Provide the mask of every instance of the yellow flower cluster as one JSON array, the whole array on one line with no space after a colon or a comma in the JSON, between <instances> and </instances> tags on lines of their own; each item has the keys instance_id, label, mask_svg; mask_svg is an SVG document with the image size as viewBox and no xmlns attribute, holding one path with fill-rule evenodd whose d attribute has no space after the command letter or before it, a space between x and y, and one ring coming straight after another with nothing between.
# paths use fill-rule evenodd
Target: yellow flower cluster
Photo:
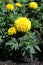
<instances>
[{"instance_id":1,"label":"yellow flower cluster","mask_svg":"<svg viewBox=\"0 0 43 65\"><path fill-rule=\"evenodd\" d=\"M34 10L38 8L38 4L35 2L31 2L30 4L29 2L29 7L30 9L34 9ZM14 10L14 5L12 4L7 4L6 7L8 10ZM16 3L17 8L18 7L22 7L22 4L20 3ZM5 1L7 2L8 0Z\"/></svg>"},{"instance_id":2,"label":"yellow flower cluster","mask_svg":"<svg viewBox=\"0 0 43 65\"><path fill-rule=\"evenodd\" d=\"M31 21L25 17L21 17L19 18L14 21L14 26L18 32L26 32L30 30L31 28Z\"/></svg>"},{"instance_id":3,"label":"yellow flower cluster","mask_svg":"<svg viewBox=\"0 0 43 65\"><path fill-rule=\"evenodd\" d=\"M20 3L16 3L17 8L18 7L22 7L22 4Z\"/></svg>"},{"instance_id":4,"label":"yellow flower cluster","mask_svg":"<svg viewBox=\"0 0 43 65\"><path fill-rule=\"evenodd\" d=\"M6 7L8 10L14 10L14 5L12 4L7 4Z\"/></svg>"},{"instance_id":5,"label":"yellow flower cluster","mask_svg":"<svg viewBox=\"0 0 43 65\"><path fill-rule=\"evenodd\" d=\"M31 28L31 21L25 17L21 17L17 19L14 21L14 27L9 28L8 31L8 35L12 35L17 33L17 31L20 32L24 33L25 32L29 31Z\"/></svg>"},{"instance_id":6,"label":"yellow flower cluster","mask_svg":"<svg viewBox=\"0 0 43 65\"><path fill-rule=\"evenodd\" d=\"M12 27L8 29L8 35L11 35L16 34L16 29L13 27Z\"/></svg>"},{"instance_id":7,"label":"yellow flower cluster","mask_svg":"<svg viewBox=\"0 0 43 65\"><path fill-rule=\"evenodd\" d=\"M38 4L35 2L31 2L30 4L29 2L29 7L30 9L34 9L34 10L38 8Z\"/></svg>"}]
</instances>

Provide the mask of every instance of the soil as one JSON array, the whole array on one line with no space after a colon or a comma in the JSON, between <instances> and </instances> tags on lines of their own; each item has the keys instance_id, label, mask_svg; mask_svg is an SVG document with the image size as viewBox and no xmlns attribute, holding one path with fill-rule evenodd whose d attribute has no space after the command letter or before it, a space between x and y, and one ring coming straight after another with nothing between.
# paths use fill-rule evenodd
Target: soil
<instances>
[{"instance_id":1,"label":"soil","mask_svg":"<svg viewBox=\"0 0 43 65\"><path fill-rule=\"evenodd\" d=\"M43 65L43 60L42 62L36 61L38 60L32 61L27 62L29 63L21 62L23 63L19 62L21 63L14 62L11 60L7 60L4 62L5 61L0 61L0 65Z\"/></svg>"}]
</instances>

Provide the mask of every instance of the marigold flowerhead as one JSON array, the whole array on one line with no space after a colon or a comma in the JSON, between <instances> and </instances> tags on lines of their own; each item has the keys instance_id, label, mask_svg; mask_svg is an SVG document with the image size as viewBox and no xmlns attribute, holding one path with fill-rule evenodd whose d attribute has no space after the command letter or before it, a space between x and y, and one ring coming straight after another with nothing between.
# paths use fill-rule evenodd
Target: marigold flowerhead
<instances>
[{"instance_id":1,"label":"marigold flowerhead","mask_svg":"<svg viewBox=\"0 0 43 65\"><path fill-rule=\"evenodd\" d=\"M22 4L20 3L16 3L17 8L18 7L22 7Z\"/></svg>"},{"instance_id":2,"label":"marigold flowerhead","mask_svg":"<svg viewBox=\"0 0 43 65\"><path fill-rule=\"evenodd\" d=\"M7 4L6 7L8 10L14 10L14 5L12 4Z\"/></svg>"},{"instance_id":3,"label":"marigold flowerhead","mask_svg":"<svg viewBox=\"0 0 43 65\"><path fill-rule=\"evenodd\" d=\"M37 9L38 8L38 4L36 2L33 2L29 3L29 8L32 9Z\"/></svg>"},{"instance_id":4,"label":"marigold flowerhead","mask_svg":"<svg viewBox=\"0 0 43 65\"><path fill-rule=\"evenodd\" d=\"M31 21L25 17L21 17L19 18L14 21L14 26L18 32L26 32L30 30L31 28Z\"/></svg>"},{"instance_id":5,"label":"marigold flowerhead","mask_svg":"<svg viewBox=\"0 0 43 65\"><path fill-rule=\"evenodd\" d=\"M15 28L13 27L12 27L8 29L8 35L12 35L17 33Z\"/></svg>"}]
</instances>

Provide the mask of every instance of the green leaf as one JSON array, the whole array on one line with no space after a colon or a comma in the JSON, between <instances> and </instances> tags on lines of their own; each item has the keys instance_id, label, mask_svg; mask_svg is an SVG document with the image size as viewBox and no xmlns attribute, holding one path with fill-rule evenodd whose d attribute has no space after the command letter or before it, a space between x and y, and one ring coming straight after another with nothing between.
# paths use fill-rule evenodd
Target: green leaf
<instances>
[{"instance_id":1,"label":"green leaf","mask_svg":"<svg viewBox=\"0 0 43 65\"><path fill-rule=\"evenodd\" d=\"M24 56L25 54L25 50L22 55Z\"/></svg>"},{"instance_id":2,"label":"green leaf","mask_svg":"<svg viewBox=\"0 0 43 65\"><path fill-rule=\"evenodd\" d=\"M26 45L28 46L24 49L27 50L31 48L31 45Z\"/></svg>"},{"instance_id":3,"label":"green leaf","mask_svg":"<svg viewBox=\"0 0 43 65\"><path fill-rule=\"evenodd\" d=\"M6 41L6 46L11 45L15 44L14 43L13 41L8 41L7 43Z\"/></svg>"},{"instance_id":4,"label":"green leaf","mask_svg":"<svg viewBox=\"0 0 43 65\"><path fill-rule=\"evenodd\" d=\"M43 25L39 22L40 21L32 18L31 18L32 27L35 28L39 28Z\"/></svg>"},{"instance_id":5,"label":"green leaf","mask_svg":"<svg viewBox=\"0 0 43 65\"><path fill-rule=\"evenodd\" d=\"M14 43L15 49L15 50L19 49L18 44L17 42L15 45Z\"/></svg>"},{"instance_id":6,"label":"green leaf","mask_svg":"<svg viewBox=\"0 0 43 65\"><path fill-rule=\"evenodd\" d=\"M12 51L13 49L17 50L19 47L18 48L18 43L16 43L11 46Z\"/></svg>"},{"instance_id":7,"label":"green leaf","mask_svg":"<svg viewBox=\"0 0 43 65\"><path fill-rule=\"evenodd\" d=\"M38 46L34 46L37 50L41 52L40 48Z\"/></svg>"},{"instance_id":8,"label":"green leaf","mask_svg":"<svg viewBox=\"0 0 43 65\"><path fill-rule=\"evenodd\" d=\"M14 43L17 43L17 39L13 37L11 38Z\"/></svg>"},{"instance_id":9,"label":"green leaf","mask_svg":"<svg viewBox=\"0 0 43 65\"><path fill-rule=\"evenodd\" d=\"M3 42L2 36L0 36L0 42Z\"/></svg>"},{"instance_id":10,"label":"green leaf","mask_svg":"<svg viewBox=\"0 0 43 65\"><path fill-rule=\"evenodd\" d=\"M31 60L33 60L33 56L30 52L30 56Z\"/></svg>"},{"instance_id":11,"label":"green leaf","mask_svg":"<svg viewBox=\"0 0 43 65\"><path fill-rule=\"evenodd\" d=\"M34 48L31 46L30 51L31 55L32 54L36 53Z\"/></svg>"}]
</instances>

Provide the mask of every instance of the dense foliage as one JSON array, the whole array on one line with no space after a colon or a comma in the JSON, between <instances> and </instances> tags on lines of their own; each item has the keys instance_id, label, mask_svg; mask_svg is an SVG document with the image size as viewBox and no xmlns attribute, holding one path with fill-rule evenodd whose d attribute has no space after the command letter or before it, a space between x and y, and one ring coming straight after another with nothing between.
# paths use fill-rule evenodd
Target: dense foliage
<instances>
[{"instance_id":1,"label":"dense foliage","mask_svg":"<svg viewBox=\"0 0 43 65\"><path fill-rule=\"evenodd\" d=\"M34 50L36 49L40 51L41 51L39 47L38 46L39 43L43 43L43 37L42 39L43 33L43 0L0 0L0 47L3 48L2 46L4 45L5 49L8 48L7 52L8 50L9 52L9 48L11 50L15 49L15 51L18 50L20 50L20 48L23 53L22 55L23 55L24 57L26 52L30 54L30 55L32 59L32 55L37 52ZM20 23L18 23L17 21L18 29L17 27L17 32L16 34L15 29L11 29L10 32L11 35L8 34L8 32L9 28L14 27L14 22L19 18L21 17L26 17L29 21L30 19L31 25L31 29L29 31L25 32L18 32L19 28L21 30L20 26L21 25L24 26L24 28L26 28L27 30L26 25L28 23L24 24L23 22L24 25L22 25L21 21L20 19ZM39 37L40 35L41 39L40 41ZM32 6L30 3L32 3L33 2ZM21 24L19 26L18 24ZM22 29L24 30L26 29ZM26 23L26 20L25 21Z\"/></svg>"}]
</instances>

